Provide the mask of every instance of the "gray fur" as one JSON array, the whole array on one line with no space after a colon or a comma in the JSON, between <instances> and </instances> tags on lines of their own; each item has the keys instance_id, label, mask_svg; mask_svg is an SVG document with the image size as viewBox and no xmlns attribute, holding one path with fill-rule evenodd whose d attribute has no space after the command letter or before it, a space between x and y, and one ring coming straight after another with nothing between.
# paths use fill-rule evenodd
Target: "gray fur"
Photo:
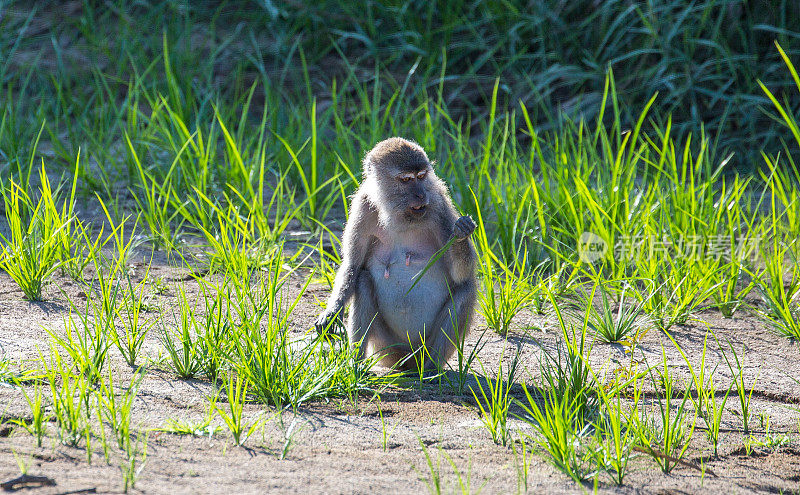
<instances>
[{"instance_id":1,"label":"gray fur","mask_svg":"<svg viewBox=\"0 0 800 495\"><path fill-rule=\"evenodd\" d=\"M419 145L401 138L391 138L377 144L366 156L364 162L364 180L354 196L342 241L343 259L325 310L315 322L319 330L327 328L335 317L340 316L347 304L351 304L347 327L350 342L361 342L361 357L378 356L382 365L393 366L404 361L407 368L415 361L407 356L425 344L425 368L442 367L453 353L456 336L463 340L468 330L476 299L475 252L469 237L476 225L469 217L459 217L444 183L435 174L427 155ZM406 296L412 279L453 235L458 240Z\"/></svg>"}]
</instances>

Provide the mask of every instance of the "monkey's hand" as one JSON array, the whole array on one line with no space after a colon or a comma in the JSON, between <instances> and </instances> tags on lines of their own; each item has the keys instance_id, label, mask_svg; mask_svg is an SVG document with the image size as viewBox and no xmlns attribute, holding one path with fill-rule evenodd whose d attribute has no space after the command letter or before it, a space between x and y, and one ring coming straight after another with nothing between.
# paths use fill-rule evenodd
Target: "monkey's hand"
<instances>
[{"instance_id":1,"label":"monkey's hand","mask_svg":"<svg viewBox=\"0 0 800 495\"><path fill-rule=\"evenodd\" d=\"M469 215L464 215L466 216L462 216L455 222L453 235L457 240L462 241L469 237L472 234L476 227L476 224L473 220Z\"/></svg>"},{"instance_id":2,"label":"monkey's hand","mask_svg":"<svg viewBox=\"0 0 800 495\"><path fill-rule=\"evenodd\" d=\"M320 314L315 323L316 331L320 334L327 330L332 333L334 333L335 325L335 320L338 320L343 311L343 307L329 307L321 314Z\"/></svg>"}]
</instances>

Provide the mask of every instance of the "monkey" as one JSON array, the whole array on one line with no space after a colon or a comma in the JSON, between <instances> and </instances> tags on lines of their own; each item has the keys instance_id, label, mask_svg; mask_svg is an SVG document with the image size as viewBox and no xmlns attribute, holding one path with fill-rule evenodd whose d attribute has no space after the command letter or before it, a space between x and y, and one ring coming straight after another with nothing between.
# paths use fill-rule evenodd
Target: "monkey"
<instances>
[{"instance_id":1,"label":"monkey","mask_svg":"<svg viewBox=\"0 0 800 495\"><path fill-rule=\"evenodd\" d=\"M463 341L469 328L476 300L476 253L470 237L477 226L470 216L459 216L445 183L435 174L432 163L420 145L399 137L393 137L377 143L366 155L362 163L363 181L353 196L342 239L342 259L325 309L316 320L316 329L321 332L343 313L345 306L351 304L346 326L349 344L358 344L358 359L373 358L380 365L408 370L421 364L425 370L440 369L453 354L457 340ZM451 237L455 238L452 245L411 288L420 272Z\"/></svg>"}]
</instances>

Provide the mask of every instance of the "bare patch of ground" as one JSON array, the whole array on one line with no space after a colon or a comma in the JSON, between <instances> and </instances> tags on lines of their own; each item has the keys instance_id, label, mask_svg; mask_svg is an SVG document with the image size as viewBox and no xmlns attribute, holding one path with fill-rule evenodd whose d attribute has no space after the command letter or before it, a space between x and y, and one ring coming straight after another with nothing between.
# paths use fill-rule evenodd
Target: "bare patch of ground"
<instances>
[{"instance_id":1,"label":"bare patch of ground","mask_svg":"<svg viewBox=\"0 0 800 495\"><path fill-rule=\"evenodd\" d=\"M521 455L509 447L496 445L480 422L471 394L456 395L447 384L429 383L387 390L379 400L373 397L310 404L296 411L278 411L258 404L247 404L244 417L265 422L242 447L235 447L226 429L204 437L179 436L159 430L170 417L201 422L213 386L205 380L179 380L169 371L156 330L149 333L144 348L150 360L134 406L133 423L138 431L149 431L145 460L134 489L146 493L281 493L423 493L433 477L422 446L442 479L443 492L461 491L458 479L474 493L572 493L595 490L629 493L793 493L800 490L800 383L800 350L797 344L777 335L745 311L728 320L709 310L697 315L698 321L672 329L671 334L697 367L708 327L712 329L721 343L733 345L742 358L745 380L752 389L754 439L765 439L767 420L770 434L789 436L782 446L746 448L737 397L731 396L725 411L719 460L711 457L712 450L698 421L688 459L707 468L706 472L681 465L664 475L647 455L637 454L624 486L618 488L601 475L597 486L575 483L547 462L543 455L528 456L527 469ZM108 465L97 441L89 465L85 449L61 446L51 423L42 447L36 449L33 436L7 421L31 416L22 389L0 384L1 413L6 423L0 434L0 483L20 476L19 462L27 466L28 474L47 477L55 483L25 493L62 493L119 492L123 487L119 456L112 455ZM5 359L24 362L35 360L48 344L48 330L61 331L68 308L67 297L80 301L82 286L61 277L46 289L47 303L29 303L4 273L0 277L0 342ZM479 358L487 370L496 370L499 359L509 359L518 348L522 364L516 381L534 385L542 349L555 350L562 337L549 318L525 312L507 339L488 332ZM655 365L660 362L663 344L671 368L688 380L688 368L667 337L653 330L645 336L633 359ZM312 285L294 312L293 330L298 336L311 327L328 287ZM609 373L630 363L631 357L619 346L596 344L590 357L597 370ZM710 338L706 358L708 372L716 368L717 390L726 390L732 376L716 343ZM149 274L168 283L183 275L160 260ZM133 372L113 348L108 363L127 380ZM486 328L481 318L476 316L467 345L472 347ZM169 314L174 294L156 295L153 304ZM284 290L296 294L302 281L299 275ZM514 421L514 428L527 431L523 422Z\"/></svg>"}]
</instances>

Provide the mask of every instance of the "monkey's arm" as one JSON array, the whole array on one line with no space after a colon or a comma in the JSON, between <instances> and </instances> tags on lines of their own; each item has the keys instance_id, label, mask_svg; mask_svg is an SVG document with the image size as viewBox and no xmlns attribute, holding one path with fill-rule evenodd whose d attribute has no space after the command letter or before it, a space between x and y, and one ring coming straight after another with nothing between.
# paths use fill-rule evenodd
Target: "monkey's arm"
<instances>
[{"instance_id":1,"label":"monkey's arm","mask_svg":"<svg viewBox=\"0 0 800 495\"><path fill-rule=\"evenodd\" d=\"M355 288L355 283L358 272L364 265L377 224L377 214L366 195L360 193L354 198L350 213L350 217L345 227L342 239L343 256L342 263L337 272L332 291L327 301L326 309L318 318L315 324L318 331L322 331L329 326L332 320L339 315L353 295Z\"/></svg>"},{"instance_id":2,"label":"monkey's arm","mask_svg":"<svg viewBox=\"0 0 800 495\"><path fill-rule=\"evenodd\" d=\"M455 284L459 285L466 280L474 279L477 256L470 237L477 226L469 215L459 216L455 208L447 197L445 199L446 205L446 213L439 218L439 236L442 243L446 242L452 235L457 240L446 253L445 258L450 276Z\"/></svg>"},{"instance_id":3,"label":"monkey's arm","mask_svg":"<svg viewBox=\"0 0 800 495\"><path fill-rule=\"evenodd\" d=\"M470 237L477 226L470 216L462 216L455 221L452 235L456 237L456 241L450 249L450 274L455 283L459 284L466 280L474 280L476 263L476 253Z\"/></svg>"}]
</instances>

